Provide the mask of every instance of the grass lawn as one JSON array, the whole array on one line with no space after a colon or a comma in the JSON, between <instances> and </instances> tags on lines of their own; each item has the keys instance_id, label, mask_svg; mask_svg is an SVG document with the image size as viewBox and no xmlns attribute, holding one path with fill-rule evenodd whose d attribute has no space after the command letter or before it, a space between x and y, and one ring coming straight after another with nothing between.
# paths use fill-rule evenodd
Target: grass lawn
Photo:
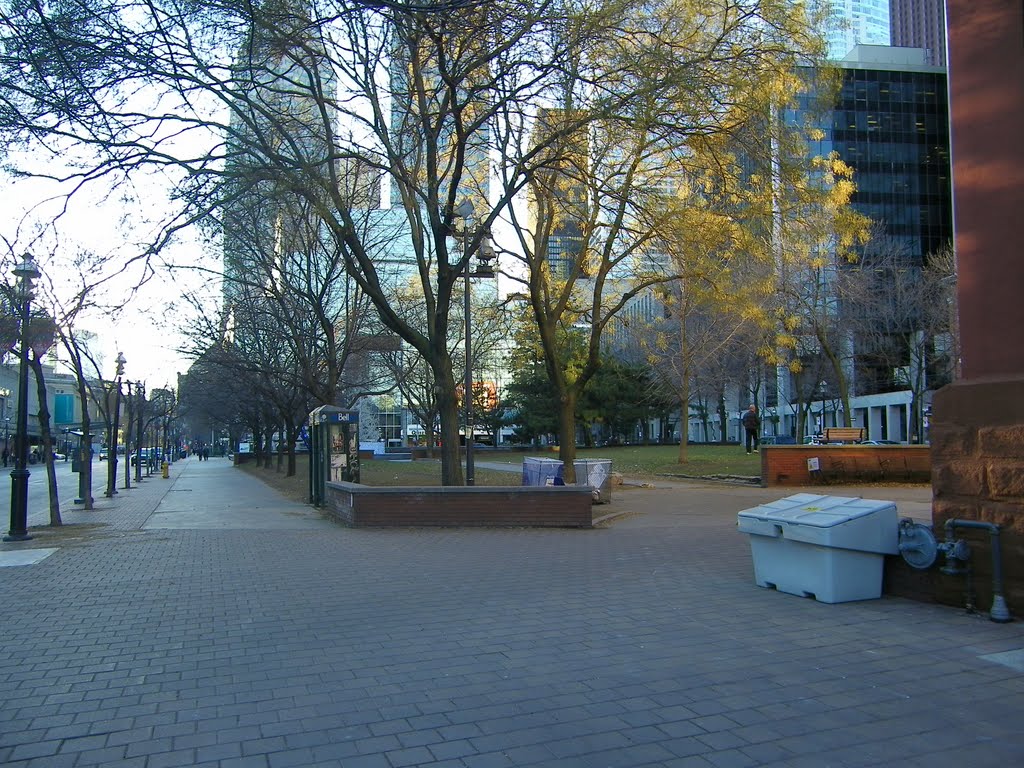
<instances>
[{"instance_id":1,"label":"grass lawn","mask_svg":"<svg viewBox=\"0 0 1024 768\"><path fill-rule=\"evenodd\" d=\"M678 464L679 446L674 445L661 446L628 446L594 449L577 449L576 455L577 459L608 459L612 461L613 470L626 476L643 478L675 474L684 475L732 475L755 476L760 474L760 454L747 455L740 445L692 445L687 448L687 463ZM521 464L524 456L543 456L557 459L557 451L525 453L481 450L475 453L476 461Z\"/></svg>"},{"instance_id":2,"label":"grass lawn","mask_svg":"<svg viewBox=\"0 0 1024 768\"><path fill-rule=\"evenodd\" d=\"M666 475L731 475L754 476L760 474L760 458L758 454L746 455L741 446L701 445L688 447L688 463L677 464L679 446L631 446L596 449L577 449L577 459L611 459L613 470L631 478L654 478ZM364 460L361 464L361 482L366 485L383 486L440 485L440 460L418 460L414 462L392 462L380 460ZM481 486L520 485L520 469L524 456L541 456L557 459L557 452L520 452L479 450L474 453L476 484ZM269 470L250 463L241 465L241 469L258 477L288 497L298 501L308 501L308 455L300 454L297 458L297 474L290 478L276 470L276 458ZM500 463L517 468L515 472L500 471L478 466L482 463Z\"/></svg>"}]
</instances>

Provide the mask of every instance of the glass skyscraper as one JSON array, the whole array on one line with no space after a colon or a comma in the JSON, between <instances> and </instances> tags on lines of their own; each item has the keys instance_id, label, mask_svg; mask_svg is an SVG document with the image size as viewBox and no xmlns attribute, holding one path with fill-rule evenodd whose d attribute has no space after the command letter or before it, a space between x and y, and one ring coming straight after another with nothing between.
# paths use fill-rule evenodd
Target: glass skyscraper
<instances>
[{"instance_id":1,"label":"glass skyscraper","mask_svg":"<svg viewBox=\"0 0 1024 768\"><path fill-rule=\"evenodd\" d=\"M830 20L825 35L828 45L828 58L835 60L843 59L857 45L890 45L890 19L889 0L833 0L830 5Z\"/></svg>"},{"instance_id":2,"label":"glass skyscraper","mask_svg":"<svg viewBox=\"0 0 1024 768\"><path fill-rule=\"evenodd\" d=\"M853 168L856 189L850 206L881 226L883 240L876 246L896 257L899 271L909 274L919 273L930 257L950 245L953 233L949 121L946 75L944 68L926 65L923 49L880 46L857 46L846 59L838 63L842 81L833 101L823 109L820 95L808 94L797 109L786 116L788 120L804 122L812 115L822 137L809 148L812 155L827 156L832 151ZM855 335L851 340L855 361L854 391L860 395L903 389L896 376L900 363L894 365L890 356L877 355L878 339L869 343ZM874 257L870 243L857 262L862 267L871 267ZM892 343L914 331L913 327L891 327ZM879 307L897 298L878 295Z\"/></svg>"},{"instance_id":3,"label":"glass skyscraper","mask_svg":"<svg viewBox=\"0 0 1024 768\"><path fill-rule=\"evenodd\" d=\"M824 137L811 148L811 154L825 156L832 151L854 168L857 190L852 201L853 208L885 226L886 232L917 265L952 241L952 225L948 106L945 69L924 64L924 50L883 46L857 46L848 58L838 63L842 76L842 85L833 106L817 121ZM818 97L811 93L802 104L809 110ZM800 110L789 119L802 120Z\"/></svg>"}]
</instances>

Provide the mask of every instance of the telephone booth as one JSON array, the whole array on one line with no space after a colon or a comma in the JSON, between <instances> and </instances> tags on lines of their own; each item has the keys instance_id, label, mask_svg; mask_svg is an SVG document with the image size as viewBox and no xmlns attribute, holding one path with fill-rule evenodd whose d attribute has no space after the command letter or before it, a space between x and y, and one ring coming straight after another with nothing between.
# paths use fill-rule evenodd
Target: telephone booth
<instances>
[{"instance_id":1,"label":"telephone booth","mask_svg":"<svg viewBox=\"0 0 1024 768\"><path fill-rule=\"evenodd\" d=\"M310 442L310 502L318 506L324 502L327 481L359 483L359 443L358 412L325 405L314 409L310 414L309 422Z\"/></svg>"}]
</instances>

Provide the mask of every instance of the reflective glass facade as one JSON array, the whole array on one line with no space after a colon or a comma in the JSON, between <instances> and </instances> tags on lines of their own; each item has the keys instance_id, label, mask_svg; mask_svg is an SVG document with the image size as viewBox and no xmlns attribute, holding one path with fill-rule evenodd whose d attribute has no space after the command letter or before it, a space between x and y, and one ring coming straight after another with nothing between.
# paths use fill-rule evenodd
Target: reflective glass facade
<instances>
[{"instance_id":1,"label":"reflective glass facade","mask_svg":"<svg viewBox=\"0 0 1024 768\"><path fill-rule=\"evenodd\" d=\"M890 45L890 13L889 0L832 0L829 4L829 18L824 34L828 45L828 56L833 59L842 59L856 45L868 44L873 45Z\"/></svg>"},{"instance_id":2,"label":"reflective glass facade","mask_svg":"<svg viewBox=\"0 0 1024 768\"><path fill-rule=\"evenodd\" d=\"M854 168L857 190L852 203L857 210L885 226L887 234L899 243L917 264L949 243L952 237L952 208L950 172L948 104L945 71L927 66L921 70L848 67L843 69L843 83L833 108L816 120L825 137L811 146L811 154L823 156L833 151Z\"/></svg>"}]
</instances>

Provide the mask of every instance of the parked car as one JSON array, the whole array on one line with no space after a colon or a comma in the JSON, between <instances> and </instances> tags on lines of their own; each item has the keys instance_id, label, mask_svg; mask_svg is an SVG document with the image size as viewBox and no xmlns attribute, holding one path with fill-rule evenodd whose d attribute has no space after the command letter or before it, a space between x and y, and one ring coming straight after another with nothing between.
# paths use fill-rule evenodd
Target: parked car
<instances>
[{"instance_id":1,"label":"parked car","mask_svg":"<svg viewBox=\"0 0 1024 768\"><path fill-rule=\"evenodd\" d=\"M888 440L865 440L860 443L860 445L902 445L898 441Z\"/></svg>"},{"instance_id":2,"label":"parked car","mask_svg":"<svg viewBox=\"0 0 1024 768\"><path fill-rule=\"evenodd\" d=\"M108 459L109 452L106 447L102 447L99 451L98 456L99 460L103 461Z\"/></svg>"},{"instance_id":3,"label":"parked car","mask_svg":"<svg viewBox=\"0 0 1024 768\"><path fill-rule=\"evenodd\" d=\"M131 458L131 464L136 465L140 454L143 461L144 462L148 461L149 455L149 448L143 448L136 452L133 452Z\"/></svg>"}]
</instances>

